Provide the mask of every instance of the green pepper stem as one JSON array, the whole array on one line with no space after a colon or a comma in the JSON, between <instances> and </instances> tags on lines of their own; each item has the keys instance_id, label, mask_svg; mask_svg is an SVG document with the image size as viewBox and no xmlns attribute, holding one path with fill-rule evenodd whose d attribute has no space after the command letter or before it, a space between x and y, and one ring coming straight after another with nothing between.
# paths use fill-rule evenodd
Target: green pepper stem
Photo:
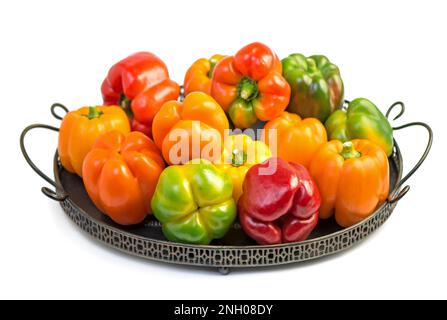
<instances>
[{"instance_id":1,"label":"green pepper stem","mask_svg":"<svg viewBox=\"0 0 447 320\"><path fill-rule=\"evenodd\" d=\"M123 94L120 97L119 102L119 106L125 110L125 111L129 109L130 109L131 101L131 99L130 99Z\"/></svg>"},{"instance_id":2,"label":"green pepper stem","mask_svg":"<svg viewBox=\"0 0 447 320\"><path fill-rule=\"evenodd\" d=\"M90 106L89 109L89 111L87 115L85 115L89 120L96 119L94 118L99 118L103 113L103 112L99 110L96 106Z\"/></svg>"},{"instance_id":3,"label":"green pepper stem","mask_svg":"<svg viewBox=\"0 0 447 320\"><path fill-rule=\"evenodd\" d=\"M346 161L348 159L361 157L361 153L356 150L355 149L351 141L348 141L343 143L343 148L340 154Z\"/></svg>"},{"instance_id":4,"label":"green pepper stem","mask_svg":"<svg viewBox=\"0 0 447 320\"><path fill-rule=\"evenodd\" d=\"M317 70L317 66L315 62L315 60L311 59L307 59L308 69L310 71L315 71Z\"/></svg>"},{"instance_id":5,"label":"green pepper stem","mask_svg":"<svg viewBox=\"0 0 447 320\"><path fill-rule=\"evenodd\" d=\"M232 153L232 166L237 167L244 165L247 160L247 156L245 152L241 151L242 150L234 149Z\"/></svg>"},{"instance_id":6,"label":"green pepper stem","mask_svg":"<svg viewBox=\"0 0 447 320\"><path fill-rule=\"evenodd\" d=\"M132 100L127 97L123 94L122 93L118 102L119 106L123 109L129 118L132 118L133 116L132 112L131 107Z\"/></svg>"},{"instance_id":7,"label":"green pepper stem","mask_svg":"<svg viewBox=\"0 0 447 320\"><path fill-rule=\"evenodd\" d=\"M256 81L248 77L243 77L239 82L237 88L237 95L241 98L248 101L255 99L258 95L259 91Z\"/></svg>"},{"instance_id":8,"label":"green pepper stem","mask_svg":"<svg viewBox=\"0 0 447 320\"><path fill-rule=\"evenodd\" d=\"M311 58L308 58L307 60L307 64L308 74L312 76L317 74L321 75L321 71L318 67L315 60Z\"/></svg>"},{"instance_id":9,"label":"green pepper stem","mask_svg":"<svg viewBox=\"0 0 447 320\"><path fill-rule=\"evenodd\" d=\"M210 68L207 74L207 77L211 79L213 74L214 69L217 63L218 62L214 60L210 60Z\"/></svg>"}]
</instances>

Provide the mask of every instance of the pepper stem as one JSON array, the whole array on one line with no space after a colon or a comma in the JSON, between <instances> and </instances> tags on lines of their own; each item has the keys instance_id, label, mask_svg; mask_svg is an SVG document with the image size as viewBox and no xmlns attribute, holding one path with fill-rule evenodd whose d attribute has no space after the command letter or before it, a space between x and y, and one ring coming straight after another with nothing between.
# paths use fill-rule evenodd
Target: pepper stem
<instances>
[{"instance_id":1,"label":"pepper stem","mask_svg":"<svg viewBox=\"0 0 447 320\"><path fill-rule=\"evenodd\" d=\"M123 94L122 93L118 102L119 106L123 109L128 116L128 117L132 117L131 102L133 101L127 97Z\"/></svg>"},{"instance_id":2,"label":"pepper stem","mask_svg":"<svg viewBox=\"0 0 447 320\"><path fill-rule=\"evenodd\" d=\"M313 72L317 70L317 66L315 62L315 60L311 59L307 59L308 69L309 71Z\"/></svg>"},{"instance_id":3,"label":"pepper stem","mask_svg":"<svg viewBox=\"0 0 447 320\"><path fill-rule=\"evenodd\" d=\"M237 95L241 98L248 101L255 99L258 95L259 92L258 87L256 81L248 77L243 77L239 82L237 88Z\"/></svg>"},{"instance_id":4,"label":"pepper stem","mask_svg":"<svg viewBox=\"0 0 447 320\"><path fill-rule=\"evenodd\" d=\"M246 153L238 149L236 149L232 151L232 166L237 167L244 165L247 160L247 156Z\"/></svg>"},{"instance_id":5,"label":"pepper stem","mask_svg":"<svg viewBox=\"0 0 447 320\"><path fill-rule=\"evenodd\" d=\"M353 158L357 158L361 156L361 153L356 150L355 149L351 141L348 141L343 143L343 148L340 154L345 160Z\"/></svg>"},{"instance_id":6,"label":"pepper stem","mask_svg":"<svg viewBox=\"0 0 447 320\"><path fill-rule=\"evenodd\" d=\"M120 97L119 102L119 106L123 108L125 110L129 109L131 104L131 100L128 98L123 94Z\"/></svg>"},{"instance_id":7,"label":"pepper stem","mask_svg":"<svg viewBox=\"0 0 447 320\"><path fill-rule=\"evenodd\" d=\"M96 106L90 106L89 109L89 111L87 115L83 115L85 116L90 120L97 118L99 118L103 113L103 112L99 110Z\"/></svg>"},{"instance_id":8,"label":"pepper stem","mask_svg":"<svg viewBox=\"0 0 447 320\"><path fill-rule=\"evenodd\" d=\"M213 74L214 69L217 63L217 61L213 59L211 60L210 61L210 68L207 74L207 77L211 79Z\"/></svg>"}]
</instances>

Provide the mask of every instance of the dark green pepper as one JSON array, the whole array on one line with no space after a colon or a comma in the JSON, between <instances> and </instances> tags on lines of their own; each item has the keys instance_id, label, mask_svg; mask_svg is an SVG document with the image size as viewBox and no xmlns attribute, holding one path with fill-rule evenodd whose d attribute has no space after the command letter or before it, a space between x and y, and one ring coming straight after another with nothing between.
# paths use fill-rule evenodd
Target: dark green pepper
<instances>
[{"instance_id":1,"label":"dark green pepper","mask_svg":"<svg viewBox=\"0 0 447 320\"><path fill-rule=\"evenodd\" d=\"M298 53L290 55L282 60L283 74L291 87L291 98L287 110L297 114L304 118L311 117L317 118L324 123L324 122L334 110L339 109L343 103L344 88L338 67L330 62L328 58L322 55L316 55L308 57Z\"/></svg>"},{"instance_id":2,"label":"dark green pepper","mask_svg":"<svg viewBox=\"0 0 447 320\"><path fill-rule=\"evenodd\" d=\"M330 140L335 139L345 142L354 139L367 139L379 145L386 152L387 156L391 155L393 148L393 130L387 119L373 103L367 99L363 98L357 98L349 103L347 110L337 110L328 118L325 124L328 136Z\"/></svg>"}]
</instances>

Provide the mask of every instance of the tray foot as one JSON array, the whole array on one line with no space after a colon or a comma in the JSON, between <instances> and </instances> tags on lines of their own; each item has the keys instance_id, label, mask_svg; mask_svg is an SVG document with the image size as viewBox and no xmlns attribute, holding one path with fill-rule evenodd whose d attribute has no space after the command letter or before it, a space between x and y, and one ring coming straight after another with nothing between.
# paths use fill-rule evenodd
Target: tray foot
<instances>
[{"instance_id":1,"label":"tray foot","mask_svg":"<svg viewBox=\"0 0 447 320\"><path fill-rule=\"evenodd\" d=\"M226 267L220 267L219 266L218 271L221 275L228 275L230 272L230 268Z\"/></svg>"}]
</instances>

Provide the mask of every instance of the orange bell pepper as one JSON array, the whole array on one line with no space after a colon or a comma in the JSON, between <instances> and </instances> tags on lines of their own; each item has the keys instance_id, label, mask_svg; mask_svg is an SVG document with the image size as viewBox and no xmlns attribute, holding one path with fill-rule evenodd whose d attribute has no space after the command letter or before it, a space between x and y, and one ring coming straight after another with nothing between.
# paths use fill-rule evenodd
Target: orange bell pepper
<instances>
[{"instance_id":1,"label":"orange bell pepper","mask_svg":"<svg viewBox=\"0 0 447 320\"><path fill-rule=\"evenodd\" d=\"M132 225L142 222L151 210L150 204L159 176L164 168L164 163L158 149L152 140L142 133L136 131L125 135L117 131L110 131L100 136L96 141L92 149L85 158L83 165L83 180L85 188L96 207L107 215L115 222L121 225Z\"/></svg>"},{"instance_id":2,"label":"orange bell pepper","mask_svg":"<svg viewBox=\"0 0 447 320\"><path fill-rule=\"evenodd\" d=\"M302 119L296 114L287 112L283 112L280 116L266 123L263 132L263 139L269 146L272 152L278 157L289 162L294 162L302 165L308 168L311 160L318 148L327 141L327 134L324 126L317 118L310 118ZM276 147L272 142L269 136L274 133L269 131L276 128Z\"/></svg>"},{"instance_id":3,"label":"orange bell pepper","mask_svg":"<svg viewBox=\"0 0 447 320\"><path fill-rule=\"evenodd\" d=\"M216 157L219 157L221 152L221 145L226 129L229 129L229 123L223 110L217 102L210 96L202 92L193 92L185 97L183 103L176 101L169 101L165 103L155 117L153 123L152 131L155 143L162 152L164 159L170 164L185 163L190 160L198 157L203 154L208 147L212 150L203 157L210 161L214 161ZM195 150L192 145L194 136L201 141L199 150ZM189 142L186 148L179 148L179 142L189 140ZM178 159L181 159L180 162L172 160L170 154L172 151ZM212 148L212 145L218 142L219 150ZM200 151L200 155L194 153Z\"/></svg>"},{"instance_id":4,"label":"orange bell pepper","mask_svg":"<svg viewBox=\"0 0 447 320\"><path fill-rule=\"evenodd\" d=\"M310 167L310 172L319 188L322 200L319 212L320 218L325 219L330 217L335 213L335 218L338 224L344 227L348 227L364 219L373 213L377 206L381 204L387 198L389 191L389 168L387 156L379 146L368 140L359 139L343 143L338 140L332 140L321 147L313 158Z\"/></svg>"},{"instance_id":5,"label":"orange bell pepper","mask_svg":"<svg viewBox=\"0 0 447 320\"><path fill-rule=\"evenodd\" d=\"M117 130L124 134L130 133L130 125L126 114L119 106L96 106L94 107L83 107L75 111L72 111L66 114L63 120L59 131L58 152L61 162L64 168L71 173L75 173L82 177L82 167L83 161L86 155L91 149L96 138L102 134L113 129Z\"/></svg>"},{"instance_id":6,"label":"orange bell pepper","mask_svg":"<svg viewBox=\"0 0 447 320\"><path fill-rule=\"evenodd\" d=\"M187 71L185 76L184 83L184 90L186 95L194 91L198 91L203 92L210 95L211 85L211 80L215 65L225 56L218 54L214 54L210 59L202 58L195 61L190 67Z\"/></svg>"}]
</instances>

